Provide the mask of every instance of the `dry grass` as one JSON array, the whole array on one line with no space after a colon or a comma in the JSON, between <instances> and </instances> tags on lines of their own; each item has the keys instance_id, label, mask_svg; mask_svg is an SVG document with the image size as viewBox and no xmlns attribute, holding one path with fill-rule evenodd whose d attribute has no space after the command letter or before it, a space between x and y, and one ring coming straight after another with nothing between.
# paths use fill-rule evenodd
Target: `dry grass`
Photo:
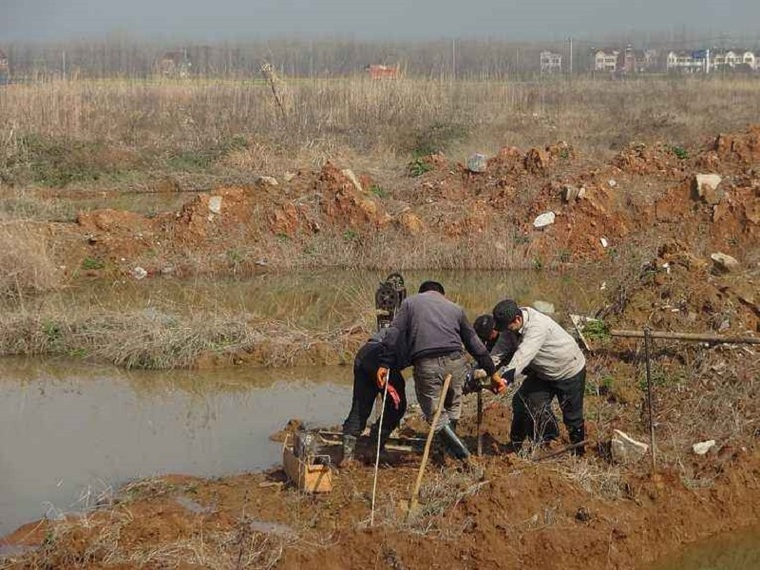
<instances>
[{"instance_id":1,"label":"dry grass","mask_svg":"<svg viewBox=\"0 0 760 570\"><path fill-rule=\"evenodd\" d=\"M350 360L357 342L347 330L319 332L296 329L286 323L229 315L210 316L205 314L188 316L170 315L151 310L124 312L94 310L90 312L46 314L35 312L4 313L0 320L0 355L65 356L110 363L128 368L162 369L193 368L203 356L218 359L227 364L247 360L255 364L267 366L290 366L300 363L334 364Z\"/></svg>"},{"instance_id":2,"label":"dry grass","mask_svg":"<svg viewBox=\"0 0 760 570\"><path fill-rule=\"evenodd\" d=\"M487 152L505 144L532 146L554 140L567 140L584 151L607 151L631 140L660 138L688 146L723 129L741 129L758 116L760 83L753 78L714 80L648 78L617 82L588 80L545 82L446 82L424 79L409 79L393 82L373 82L357 78L290 82L291 110L285 118L280 118L266 84L202 80L179 83L151 83L135 80L82 81L10 86L0 92L0 139L13 142L1 146L4 160L23 161L26 136L33 135L107 143L114 153L144 149L160 155L175 150L218 148L240 134L250 139L246 151L233 144L224 155L227 163L240 167L269 168L276 156L303 150L316 162L346 148L362 154L389 151L406 156L426 146L448 147L460 140Z\"/></svg>"},{"instance_id":3,"label":"dry grass","mask_svg":"<svg viewBox=\"0 0 760 570\"><path fill-rule=\"evenodd\" d=\"M63 285L62 273L55 264L44 228L27 223L0 222L0 297L13 298L23 303L24 296L30 293L39 293L56 289Z\"/></svg>"}]
</instances>

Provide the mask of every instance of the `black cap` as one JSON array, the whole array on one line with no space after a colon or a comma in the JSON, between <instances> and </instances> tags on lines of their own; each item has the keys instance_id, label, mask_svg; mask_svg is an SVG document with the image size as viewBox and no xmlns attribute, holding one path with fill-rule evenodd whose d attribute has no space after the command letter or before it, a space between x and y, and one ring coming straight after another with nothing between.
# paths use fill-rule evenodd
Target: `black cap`
<instances>
[{"instance_id":1,"label":"black cap","mask_svg":"<svg viewBox=\"0 0 760 570\"><path fill-rule=\"evenodd\" d=\"M484 314L477 317L473 323L473 327L481 341L485 342L489 340L491 334L495 327L495 320L490 314Z\"/></svg>"},{"instance_id":2,"label":"black cap","mask_svg":"<svg viewBox=\"0 0 760 570\"><path fill-rule=\"evenodd\" d=\"M495 329L500 332L507 329L507 325L513 321L517 316L521 314L519 307L515 301L511 299L507 299L499 302L493 309L493 316L495 323Z\"/></svg>"}]
</instances>

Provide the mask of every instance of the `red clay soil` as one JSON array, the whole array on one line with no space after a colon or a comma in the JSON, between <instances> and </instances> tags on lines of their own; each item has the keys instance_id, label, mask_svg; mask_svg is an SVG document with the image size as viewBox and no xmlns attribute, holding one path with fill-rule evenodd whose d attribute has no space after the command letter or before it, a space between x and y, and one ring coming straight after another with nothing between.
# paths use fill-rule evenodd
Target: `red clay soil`
<instances>
[{"instance_id":1,"label":"red clay soil","mask_svg":"<svg viewBox=\"0 0 760 570\"><path fill-rule=\"evenodd\" d=\"M740 258L760 240L760 182L758 178L760 126L753 126L745 133L718 136L688 151L661 144L647 145L633 143L606 164L581 156L565 143L524 151L508 146L488 161L486 172L476 174L438 154L424 159L430 170L390 191L390 197L381 198L368 191L374 181L363 173L357 186L336 164L328 163L318 172L302 172L293 179L276 186L261 182L251 187L221 188L198 196L177 212L164 212L152 217L111 210L81 212L76 225L58 226L59 230L79 235L81 247L68 255L95 258L129 268L140 262L150 274L163 272L169 266L178 273L199 271L176 260L193 255L212 259L234 248L258 251L271 267L286 264L311 236L329 231L338 236L349 230L357 236L381 233L401 238L423 232L445 241L506 227L525 237L534 256L551 258L561 251L560 259L573 262L603 260L623 244L654 237L660 242L677 237L694 249L717 250ZM724 178L711 200L697 197L693 182L697 173L717 173ZM531 226L535 217L549 210L556 214L555 224L538 230ZM567 186L582 190L580 198L564 199ZM289 238L279 242L280 259L271 249L278 236ZM220 209L210 208L212 195L223 200Z\"/></svg>"}]
</instances>

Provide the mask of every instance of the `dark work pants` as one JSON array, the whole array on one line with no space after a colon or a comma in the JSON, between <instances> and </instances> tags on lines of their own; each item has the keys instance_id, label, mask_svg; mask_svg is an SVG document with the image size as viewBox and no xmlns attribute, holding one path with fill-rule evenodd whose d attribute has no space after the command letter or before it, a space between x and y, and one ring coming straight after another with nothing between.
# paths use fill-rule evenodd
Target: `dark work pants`
<instances>
[{"instance_id":1,"label":"dark work pants","mask_svg":"<svg viewBox=\"0 0 760 570\"><path fill-rule=\"evenodd\" d=\"M552 399L556 396L563 415L563 421L568 431L571 443L580 443L585 437L585 431L583 411L583 403L586 371L585 366L579 373L568 379L557 381L546 381L529 374L513 398L513 417L510 436L513 444L520 445L527 436L535 442L546 442L557 438L559 434L558 423L551 409Z\"/></svg>"},{"instance_id":2,"label":"dark work pants","mask_svg":"<svg viewBox=\"0 0 760 570\"><path fill-rule=\"evenodd\" d=\"M354 369L353 396L351 410L343 425L343 433L354 436L359 436L364 430L371 413L377 394L383 395L383 391L378 388L375 382L376 374L376 368L370 369L355 364ZM396 370L391 370L389 376L389 384L395 388L401 400L398 410L394 407L392 399L387 395L383 417L381 437L381 441L385 442L392 432L399 424L405 413L407 405L405 390L405 381L401 373ZM372 427L372 437L376 437L377 425Z\"/></svg>"}]
</instances>

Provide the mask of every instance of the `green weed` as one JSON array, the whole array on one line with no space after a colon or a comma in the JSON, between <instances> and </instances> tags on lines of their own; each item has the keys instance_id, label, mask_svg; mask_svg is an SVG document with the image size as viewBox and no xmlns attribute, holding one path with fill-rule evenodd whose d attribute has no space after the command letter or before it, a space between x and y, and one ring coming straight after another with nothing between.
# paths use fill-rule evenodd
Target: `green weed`
<instances>
[{"instance_id":1,"label":"green weed","mask_svg":"<svg viewBox=\"0 0 760 570\"><path fill-rule=\"evenodd\" d=\"M408 169L410 176L414 177L418 177L433 169L432 165L428 163L428 162L421 158L417 158L410 163Z\"/></svg>"}]
</instances>

